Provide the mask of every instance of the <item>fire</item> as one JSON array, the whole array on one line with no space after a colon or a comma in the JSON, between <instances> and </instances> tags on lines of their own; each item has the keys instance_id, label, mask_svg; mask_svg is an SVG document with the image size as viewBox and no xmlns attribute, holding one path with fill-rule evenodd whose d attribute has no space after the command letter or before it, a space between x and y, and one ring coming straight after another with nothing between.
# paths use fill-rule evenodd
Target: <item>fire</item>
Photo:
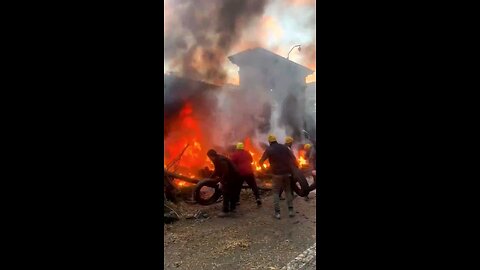
<instances>
[{"instance_id":1,"label":"fire","mask_svg":"<svg viewBox=\"0 0 480 270\"><path fill-rule=\"evenodd\" d=\"M298 151L298 156L297 161L299 165L300 168L308 167L309 166L308 159L306 157L306 151L301 149L301 150Z\"/></svg>"},{"instance_id":2,"label":"fire","mask_svg":"<svg viewBox=\"0 0 480 270\"><path fill-rule=\"evenodd\" d=\"M186 102L180 111L175 122L175 132L170 136L165 139L165 143L164 166L165 168L183 152L183 153L176 167L178 174L193 178L202 178L198 174L201 170L206 168L211 171L215 169L211 160L207 157L206 153L208 149L200 125L200 120L195 114L191 103ZM258 162L264 152L253 144L251 138L246 137L243 141L244 143L244 149L250 153L253 159L251 164L253 169L258 172L264 169L268 169L270 165L267 159L261 167ZM309 163L306 157L306 151L299 150L297 160L301 168L308 167ZM176 179L175 183L177 187L182 188L191 186L194 184Z\"/></svg>"},{"instance_id":3,"label":"fire","mask_svg":"<svg viewBox=\"0 0 480 270\"><path fill-rule=\"evenodd\" d=\"M259 166L258 162L260 159L263 153L263 152L253 145L250 138L246 137L244 141L244 149L250 153L253 159L252 165L255 169L256 171L260 171L262 170L261 166ZM269 165L268 160L264 162L263 166L265 169L269 167Z\"/></svg>"},{"instance_id":4,"label":"fire","mask_svg":"<svg viewBox=\"0 0 480 270\"><path fill-rule=\"evenodd\" d=\"M204 177L199 173L206 168L211 171L215 169L211 160L207 157L206 153L210 146L209 142L202 132L200 115L195 114L195 109L190 102L186 102L171 125L175 131L171 131L168 137L166 137L164 143L165 147L164 160L165 169L171 162L176 160L183 151L181 157L177 162L176 166L169 167L170 170L176 169L176 173L187 177L199 179ZM248 137L243 140L244 144L244 149L252 155L253 161L251 165L254 170L258 172L264 169L268 169L270 165L267 159L261 167L258 162L264 151L253 144L251 138ZM194 184L176 179L174 182L177 187L182 188L191 186ZM221 153L227 155L229 153Z\"/></svg>"},{"instance_id":5,"label":"fire","mask_svg":"<svg viewBox=\"0 0 480 270\"><path fill-rule=\"evenodd\" d=\"M186 173L185 175L192 177L196 176L191 169L199 169L205 167L205 159L207 150L202 147L203 134L200 125L200 121L194 113L194 109L191 103L187 102L180 111L174 124L175 131L164 141L165 149L164 158L165 162L165 166L175 159L184 151L180 159L178 164L181 172Z\"/></svg>"},{"instance_id":6,"label":"fire","mask_svg":"<svg viewBox=\"0 0 480 270\"><path fill-rule=\"evenodd\" d=\"M299 157L297 161L298 161L298 163L301 168L304 167L308 166L308 161L303 158L304 157Z\"/></svg>"},{"instance_id":7,"label":"fire","mask_svg":"<svg viewBox=\"0 0 480 270\"><path fill-rule=\"evenodd\" d=\"M207 157L206 153L209 149L209 145L206 137L202 131L200 115L195 114L195 109L190 102L186 102L173 122L172 127L176 130L171 132L164 142L165 147L164 160L164 169L181 155L181 159L177 160L177 165L168 169L173 170L175 167L178 174L192 178L204 178L198 173L206 168L211 171L215 169L211 160ZM253 158L252 166L258 171L262 169L257 163L263 153L262 151L253 145L249 137L244 140L245 150L249 151ZM183 181L175 181L176 186L180 188L189 186L193 184ZM268 161L263 164L264 169L269 167Z\"/></svg>"},{"instance_id":8,"label":"fire","mask_svg":"<svg viewBox=\"0 0 480 270\"><path fill-rule=\"evenodd\" d=\"M178 188L184 188L194 186L194 184L181 180L175 180L174 183Z\"/></svg>"}]
</instances>

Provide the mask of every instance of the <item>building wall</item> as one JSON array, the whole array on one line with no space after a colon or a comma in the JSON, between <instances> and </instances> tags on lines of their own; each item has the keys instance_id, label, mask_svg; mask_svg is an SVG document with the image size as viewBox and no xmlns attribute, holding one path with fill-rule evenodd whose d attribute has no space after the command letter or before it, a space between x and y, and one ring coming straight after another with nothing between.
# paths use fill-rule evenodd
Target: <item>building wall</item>
<instances>
[{"instance_id":1,"label":"building wall","mask_svg":"<svg viewBox=\"0 0 480 270\"><path fill-rule=\"evenodd\" d=\"M306 92L305 112L306 114L306 129L314 138L316 131L316 83L310 83L307 85Z\"/></svg>"}]
</instances>

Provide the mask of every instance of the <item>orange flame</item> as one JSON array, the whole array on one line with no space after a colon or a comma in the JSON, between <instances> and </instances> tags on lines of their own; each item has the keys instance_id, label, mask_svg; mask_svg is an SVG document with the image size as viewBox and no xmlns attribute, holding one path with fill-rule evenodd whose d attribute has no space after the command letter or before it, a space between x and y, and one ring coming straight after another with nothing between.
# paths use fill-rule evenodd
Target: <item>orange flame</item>
<instances>
[{"instance_id":1,"label":"orange flame","mask_svg":"<svg viewBox=\"0 0 480 270\"><path fill-rule=\"evenodd\" d=\"M191 177L196 175L192 170L197 170L205 167L206 150L202 146L203 136L199 121L195 115L191 103L187 102L180 111L175 122L175 133L165 139L165 152L164 154L165 166L171 162L176 158L184 151L179 162L180 171L185 172ZM185 149L187 145L189 146Z\"/></svg>"},{"instance_id":2,"label":"orange flame","mask_svg":"<svg viewBox=\"0 0 480 270\"><path fill-rule=\"evenodd\" d=\"M304 168L309 166L308 159L306 157L306 151L301 149L298 152L298 156L297 161L299 165L300 168Z\"/></svg>"}]
</instances>

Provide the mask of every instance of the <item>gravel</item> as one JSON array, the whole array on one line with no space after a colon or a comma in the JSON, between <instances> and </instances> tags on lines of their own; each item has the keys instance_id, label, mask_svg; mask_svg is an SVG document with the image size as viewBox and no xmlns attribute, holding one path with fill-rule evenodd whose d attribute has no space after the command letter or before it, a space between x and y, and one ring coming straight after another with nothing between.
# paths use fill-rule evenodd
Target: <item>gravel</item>
<instances>
[{"instance_id":1,"label":"gravel","mask_svg":"<svg viewBox=\"0 0 480 270\"><path fill-rule=\"evenodd\" d=\"M301 214L292 218L288 217L287 213L286 201L281 201L282 220L273 219L273 199L270 192L262 195L263 206L257 208L251 190L243 190L241 196L241 204L233 217L225 218L218 218L217 214L221 211L221 203L208 206L192 205L184 203L177 204L180 220L172 224L166 224L164 230L164 269L235 269L239 270L274 269L281 269L303 252L314 244L316 240L316 217L315 213L316 205L316 199L314 194L310 194L311 199L307 202L298 196L294 201L294 208ZM307 257L311 260L304 263L305 267L312 264L311 257Z\"/></svg>"}]
</instances>

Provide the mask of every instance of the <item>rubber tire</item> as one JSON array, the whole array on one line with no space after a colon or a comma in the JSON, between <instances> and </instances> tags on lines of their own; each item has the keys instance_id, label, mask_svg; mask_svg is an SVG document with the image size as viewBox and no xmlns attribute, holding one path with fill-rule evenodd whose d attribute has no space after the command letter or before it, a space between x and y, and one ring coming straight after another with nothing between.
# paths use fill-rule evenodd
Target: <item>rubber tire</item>
<instances>
[{"instance_id":1,"label":"rubber tire","mask_svg":"<svg viewBox=\"0 0 480 270\"><path fill-rule=\"evenodd\" d=\"M309 193L309 187L308 182L306 178L302 172L297 168L292 169L293 175L293 180L292 184L293 186L293 190L298 196L302 197L306 197Z\"/></svg>"},{"instance_id":2,"label":"rubber tire","mask_svg":"<svg viewBox=\"0 0 480 270\"><path fill-rule=\"evenodd\" d=\"M207 179L209 180L203 180L198 183L197 184L193 192L193 196L196 202L197 202L201 205L210 205L218 201L219 198L221 197L222 193L218 185L218 181L211 179ZM215 192L214 193L210 198L206 199L202 198L200 195L200 191L202 187L204 187L205 186L215 188Z\"/></svg>"}]
</instances>

